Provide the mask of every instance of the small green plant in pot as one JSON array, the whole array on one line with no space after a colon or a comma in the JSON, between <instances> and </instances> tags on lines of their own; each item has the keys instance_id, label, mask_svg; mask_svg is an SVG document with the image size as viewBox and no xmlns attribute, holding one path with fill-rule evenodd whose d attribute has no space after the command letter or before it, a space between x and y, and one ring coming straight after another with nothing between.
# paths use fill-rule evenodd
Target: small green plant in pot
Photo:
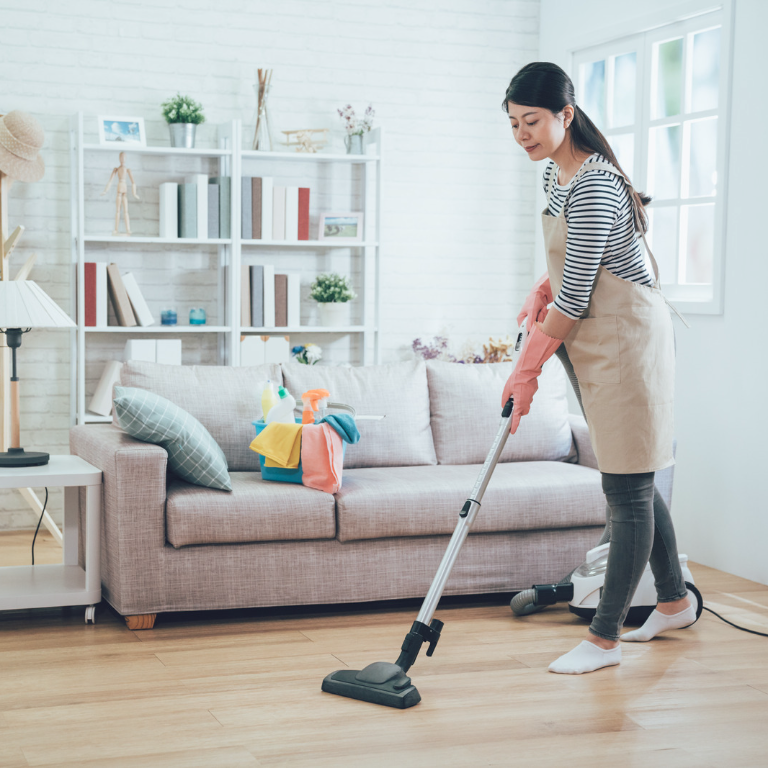
<instances>
[{"instance_id":1,"label":"small green plant in pot","mask_svg":"<svg viewBox=\"0 0 768 768\"><path fill-rule=\"evenodd\" d=\"M349 315L347 303L355 299L356 295L352 290L348 282L348 278L335 273L320 274L311 285L310 297L318 302L318 306L320 325L327 327L341 327L349 324Z\"/></svg>"},{"instance_id":2,"label":"small green plant in pot","mask_svg":"<svg viewBox=\"0 0 768 768\"><path fill-rule=\"evenodd\" d=\"M195 136L196 126L205 121L202 105L191 98L177 93L176 96L170 98L161 104L163 117L169 125L172 147L194 148Z\"/></svg>"}]
</instances>

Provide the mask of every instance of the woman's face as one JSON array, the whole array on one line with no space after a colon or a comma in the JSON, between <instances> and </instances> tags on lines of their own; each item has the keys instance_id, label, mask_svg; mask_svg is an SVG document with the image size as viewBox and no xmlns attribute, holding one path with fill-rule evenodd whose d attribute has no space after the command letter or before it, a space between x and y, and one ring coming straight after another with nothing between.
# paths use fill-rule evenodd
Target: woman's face
<instances>
[{"instance_id":1,"label":"woman's face","mask_svg":"<svg viewBox=\"0 0 768 768\"><path fill-rule=\"evenodd\" d=\"M540 160L553 155L563 143L566 135L566 128L573 119L573 106L567 105L557 117L549 109L518 105L512 102L508 102L508 114L516 142L525 149L532 160Z\"/></svg>"}]
</instances>

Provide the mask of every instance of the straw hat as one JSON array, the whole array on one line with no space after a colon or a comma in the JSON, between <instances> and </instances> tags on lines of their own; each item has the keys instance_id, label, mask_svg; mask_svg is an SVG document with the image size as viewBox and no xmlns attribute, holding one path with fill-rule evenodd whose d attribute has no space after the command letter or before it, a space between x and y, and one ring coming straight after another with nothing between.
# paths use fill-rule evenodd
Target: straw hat
<instances>
[{"instance_id":1,"label":"straw hat","mask_svg":"<svg viewBox=\"0 0 768 768\"><path fill-rule=\"evenodd\" d=\"M38 181L43 177L45 170L43 158L38 155L44 141L44 132L42 126L31 114L18 110L14 110L0 118L0 171L14 179L26 182Z\"/></svg>"}]
</instances>

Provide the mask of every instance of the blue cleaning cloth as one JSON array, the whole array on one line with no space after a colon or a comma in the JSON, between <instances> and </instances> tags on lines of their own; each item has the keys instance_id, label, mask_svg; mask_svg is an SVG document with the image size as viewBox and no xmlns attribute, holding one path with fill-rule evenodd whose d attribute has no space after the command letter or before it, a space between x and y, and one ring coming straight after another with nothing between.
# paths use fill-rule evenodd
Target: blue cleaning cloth
<instances>
[{"instance_id":1,"label":"blue cleaning cloth","mask_svg":"<svg viewBox=\"0 0 768 768\"><path fill-rule=\"evenodd\" d=\"M360 434L353 417L347 414L332 414L322 419L320 423L326 422L339 434L343 441L352 444L357 443L360 439Z\"/></svg>"}]
</instances>

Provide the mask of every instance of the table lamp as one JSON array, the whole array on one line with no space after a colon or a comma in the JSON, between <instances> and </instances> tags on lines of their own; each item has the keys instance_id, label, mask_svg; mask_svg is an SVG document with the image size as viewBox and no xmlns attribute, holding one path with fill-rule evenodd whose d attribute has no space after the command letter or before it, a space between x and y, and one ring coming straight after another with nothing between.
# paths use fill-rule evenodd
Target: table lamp
<instances>
[{"instance_id":1,"label":"table lamp","mask_svg":"<svg viewBox=\"0 0 768 768\"><path fill-rule=\"evenodd\" d=\"M12 351L12 371L10 389L11 409L11 437L8 452L0 452L0 467L20 467L44 465L49 462L49 453L27 452L20 446L19 397L19 378L17 374L16 350L21 346L22 335L34 328L71 328L76 326L66 313L33 281L0 281L0 332L5 333L7 344Z\"/></svg>"}]
</instances>

